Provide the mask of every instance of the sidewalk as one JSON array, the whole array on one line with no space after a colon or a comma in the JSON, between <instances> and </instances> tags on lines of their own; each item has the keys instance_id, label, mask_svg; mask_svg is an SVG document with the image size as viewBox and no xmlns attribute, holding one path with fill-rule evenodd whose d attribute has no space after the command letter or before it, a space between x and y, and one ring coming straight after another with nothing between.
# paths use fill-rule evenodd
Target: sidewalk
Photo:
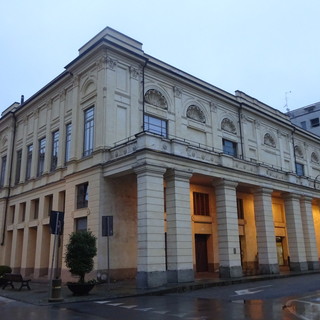
<instances>
[{"instance_id":1,"label":"sidewalk","mask_svg":"<svg viewBox=\"0 0 320 320\"><path fill-rule=\"evenodd\" d=\"M167 284L166 286L149 289L138 289L136 286L135 280L131 280L107 284L105 283L96 285L89 295L83 296L73 296L66 285L62 285L61 294L62 302L49 302L48 300L51 296L51 289L48 282L30 282L31 291L24 288L20 291L16 289L12 289L9 286L5 289L0 288L0 296L19 301L31 304L40 305L48 305L58 303L66 303L101 300L143 295L149 295L164 294L172 292L183 292L195 290L217 286L221 286L272 279L319 273L320 273L318 269L317 271L295 272L283 272L279 274L267 275L248 276L239 278L225 279L221 279L216 276L209 275L202 275L201 279L197 279L193 282L177 284Z\"/></svg>"}]
</instances>

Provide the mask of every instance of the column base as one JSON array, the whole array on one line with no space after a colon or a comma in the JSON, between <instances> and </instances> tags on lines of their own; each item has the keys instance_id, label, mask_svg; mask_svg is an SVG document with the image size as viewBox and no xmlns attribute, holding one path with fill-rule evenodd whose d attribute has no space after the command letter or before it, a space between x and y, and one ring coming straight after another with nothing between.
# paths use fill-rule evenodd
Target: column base
<instances>
[{"instance_id":1,"label":"column base","mask_svg":"<svg viewBox=\"0 0 320 320\"><path fill-rule=\"evenodd\" d=\"M278 274L279 272L279 265L277 264L259 264L259 273L262 274Z\"/></svg>"},{"instance_id":2,"label":"column base","mask_svg":"<svg viewBox=\"0 0 320 320\"><path fill-rule=\"evenodd\" d=\"M222 278L231 278L242 277L243 275L242 271L242 267L240 266L224 267L220 266L219 269L219 277Z\"/></svg>"},{"instance_id":3,"label":"column base","mask_svg":"<svg viewBox=\"0 0 320 320\"><path fill-rule=\"evenodd\" d=\"M308 263L306 262L296 262L290 261L290 270L293 271L304 271L308 270Z\"/></svg>"},{"instance_id":4,"label":"column base","mask_svg":"<svg viewBox=\"0 0 320 320\"><path fill-rule=\"evenodd\" d=\"M308 270L319 270L320 266L319 265L319 261L307 261L308 266Z\"/></svg>"},{"instance_id":5,"label":"column base","mask_svg":"<svg viewBox=\"0 0 320 320\"><path fill-rule=\"evenodd\" d=\"M152 272L138 272L136 278L136 283L138 288L150 288L159 287L167 283L167 275L165 271L156 271Z\"/></svg>"},{"instance_id":6,"label":"column base","mask_svg":"<svg viewBox=\"0 0 320 320\"><path fill-rule=\"evenodd\" d=\"M185 270L168 270L167 273L167 278L169 283L175 283L190 282L194 281L194 273L193 269L189 269Z\"/></svg>"}]
</instances>

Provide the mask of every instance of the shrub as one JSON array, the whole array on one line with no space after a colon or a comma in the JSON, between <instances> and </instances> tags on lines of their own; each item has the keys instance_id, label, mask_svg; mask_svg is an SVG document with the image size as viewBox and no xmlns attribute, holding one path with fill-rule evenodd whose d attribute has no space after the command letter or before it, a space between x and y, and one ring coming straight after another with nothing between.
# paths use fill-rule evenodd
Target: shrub
<instances>
[{"instance_id":1,"label":"shrub","mask_svg":"<svg viewBox=\"0 0 320 320\"><path fill-rule=\"evenodd\" d=\"M11 273L12 271L11 267L4 265L0 265L0 278L6 273Z\"/></svg>"},{"instance_id":2,"label":"shrub","mask_svg":"<svg viewBox=\"0 0 320 320\"><path fill-rule=\"evenodd\" d=\"M72 274L79 276L79 282L83 284L84 280L85 274L91 272L94 266L93 258L97 255L96 238L91 231L82 231L80 232L73 232L70 236L69 242L66 246L66 254L65 258L66 264Z\"/></svg>"}]
</instances>

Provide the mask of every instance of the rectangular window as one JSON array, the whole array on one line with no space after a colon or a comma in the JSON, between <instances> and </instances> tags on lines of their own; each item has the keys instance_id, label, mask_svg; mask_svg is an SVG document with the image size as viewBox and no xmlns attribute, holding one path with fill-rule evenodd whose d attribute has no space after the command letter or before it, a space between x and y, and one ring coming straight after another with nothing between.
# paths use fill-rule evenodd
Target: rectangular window
<instances>
[{"instance_id":1,"label":"rectangular window","mask_svg":"<svg viewBox=\"0 0 320 320\"><path fill-rule=\"evenodd\" d=\"M21 149L17 151L16 169L15 180L15 184L18 184L20 180L21 167L22 157L22 151Z\"/></svg>"},{"instance_id":2,"label":"rectangular window","mask_svg":"<svg viewBox=\"0 0 320 320\"><path fill-rule=\"evenodd\" d=\"M38 168L37 175L40 176L43 174L44 170L45 158L46 144L46 140L47 139L43 138L39 140L38 161Z\"/></svg>"},{"instance_id":3,"label":"rectangular window","mask_svg":"<svg viewBox=\"0 0 320 320\"><path fill-rule=\"evenodd\" d=\"M306 175L304 173L304 165L299 163L297 163L295 165L296 169L296 173L298 176L302 176Z\"/></svg>"},{"instance_id":4,"label":"rectangular window","mask_svg":"<svg viewBox=\"0 0 320 320\"><path fill-rule=\"evenodd\" d=\"M86 231L87 229L87 217L81 217L83 218L79 218L75 219L75 226L76 232Z\"/></svg>"},{"instance_id":5,"label":"rectangular window","mask_svg":"<svg viewBox=\"0 0 320 320\"><path fill-rule=\"evenodd\" d=\"M39 213L39 199L35 199L31 201L31 214L33 214L33 219L38 219Z\"/></svg>"},{"instance_id":6,"label":"rectangular window","mask_svg":"<svg viewBox=\"0 0 320 320\"><path fill-rule=\"evenodd\" d=\"M31 176L32 157L33 150L33 146L32 144L27 147L27 155L26 172L26 180L29 180Z\"/></svg>"},{"instance_id":7,"label":"rectangular window","mask_svg":"<svg viewBox=\"0 0 320 320\"><path fill-rule=\"evenodd\" d=\"M59 146L59 132L58 130L52 133L52 146L51 163L51 171L54 171L57 167L58 158Z\"/></svg>"},{"instance_id":8,"label":"rectangular window","mask_svg":"<svg viewBox=\"0 0 320 320\"><path fill-rule=\"evenodd\" d=\"M77 209L86 208L88 207L88 183L82 183L84 184L77 185L77 200L76 207Z\"/></svg>"},{"instance_id":9,"label":"rectangular window","mask_svg":"<svg viewBox=\"0 0 320 320\"><path fill-rule=\"evenodd\" d=\"M11 206L10 207L10 212L11 220L11 224L14 224L15 216L15 205Z\"/></svg>"},{"instance_id":10,"label":"rectangular window","mask_svg":"<svg viewBox=\"0 0 320 320\"><path fill-rule=\"evenodd\" d=\"M0 182L0 187L3 187L5 182L6 165L7 161L7 156L3 156L1 160L1 165Z\"/></svg>"},{"instance_id":11,"label":"rectangular window","mask_svg":"<svg viewBox=\"0 0 320 320\"><path fill-rule=\"evenodd\" d=\"M244 219L244 214L243 199L241 199L237 198L237 211L238 219Z\"/></svg>"},{"instance_id":12,"label":"rectangular window","mask_svg":"<svg viewBox=\"0 0 320 320\"><path fill-rule=\"evenodd\" d=\"M69 124L66 125L66 132L65 149L65 163L66 163L70 160L70 156L71 140L71 131L72 127L70 122Z\"/></svg>"},{"instance_id":13,"label":"rectangular window","mask_svg":"<svg viewBox=\"0 0 320 320\"><path fill-rule=\"evenodd\" d=\"M307 129L306 122L307 121L303 121L300 123L302 128L306 130Z\"/></svg>"},{"instance_id":14,"label":"rectangular window","mask_svg":"<svg viewBox=\"0 0 320 320\"><path fill-rule=\"evenodd\" d=\"M93 152L94 134L94 107L92 107L84 111L84 137L83 152L83 156L89 156Z\"/></svg>"},{"instance_id":15,"label":"rectangular window","mask_svg":"<svg viewBox=\"0 0 320 320\"><path fill-rule=\"evenodd\" d=\"M150 132L160 135L164 137L167 137L167 121L152 116L146 115L144 115L144 130Z\"/></svg>"},{"instance_id":16,"label":"rectangular window","mask_svg":"<svg viewBox=\"0 0 320 320\"><path fill-rule=\"evenodd\" d=\"M236 157L237 157L237 143L234 142L229 140L223 139L223 153L226 154Z\"/></svg>"},{"instance_id":17,"label":"rectangular window","mask_svg":"<svg viewBox=\"0 0 320 320\"><path fill-rule=\"evenodd\" d=\"M19 212L19 222L23 222L25 221L26 207L26 202L22 202L24 203L20 203Z\"/></svg>"},{"instance_id":18,"label":"rectangular window","mask_svg":"<svg viewBox=\"0 0 320 320\"><path fill-rule=\"evenodd\" d=\"M45 195L44 203L45 207L44 210L44 214L45 212L47 216L50 216L52 210L53 204L53 195L47 195L46 197Z\"/></svg>"},{"instance_id":19,"label":"rectangular window","mask_svg":"<svg viewBox=\"0 0 320 320\"><path fill-rule=\"evenodd\" d=\"M315 119L310 119L310 123L311 127L318 127L320 125L319 120L319 118L313 118Z\"/></svg>"},{"instance_id":20,"label":"rectangular window","mask_svg":"<svg viewBox=\"0 0 320 320\"><path fill-rule=\"evenodd\" d=\"M210 215L209 208L209 194L203 193L193 192L193 199L194 211L194 215L199 215L208 216Z\"/></svg>"}]
</instances>

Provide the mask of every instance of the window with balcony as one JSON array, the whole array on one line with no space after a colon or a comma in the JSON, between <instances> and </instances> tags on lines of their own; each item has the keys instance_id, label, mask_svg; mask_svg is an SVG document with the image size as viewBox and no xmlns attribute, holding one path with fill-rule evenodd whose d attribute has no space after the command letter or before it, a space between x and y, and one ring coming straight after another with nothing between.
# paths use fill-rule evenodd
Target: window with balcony
<instances>
[{"instance_id":1,"label":"window with balcony","mask_svg":"<svg viewBox=\"0 0 320 320\"><path fill-rule=\"evenodd\" d=\"M237 143L226 139L223 139L223 153L229 155L234 156L232 157L237 157Z\"/></svg>"},{"instance_id":2,"label":"window with balcony","mask_svg":"<svg viewBox=\"0 0 320 320\"><path fill-rule=\"evenodd\" d=\"M148 115L144 115L144 130L150 132L160 135L164 137L167 137L167 121L162 119L158 118Z\"/></svg>"},{"instance_id":3,"label":"window with balcony","mask_svg":"<svg viewBox=\"0 0 320 320\"><path fill-rule=\"evenodd\" d=\"M304 170L304 165L300 163L295 163L296 170L296 174L299 176L303 176L305 175Z\"/></svg>"}]
</instances>

